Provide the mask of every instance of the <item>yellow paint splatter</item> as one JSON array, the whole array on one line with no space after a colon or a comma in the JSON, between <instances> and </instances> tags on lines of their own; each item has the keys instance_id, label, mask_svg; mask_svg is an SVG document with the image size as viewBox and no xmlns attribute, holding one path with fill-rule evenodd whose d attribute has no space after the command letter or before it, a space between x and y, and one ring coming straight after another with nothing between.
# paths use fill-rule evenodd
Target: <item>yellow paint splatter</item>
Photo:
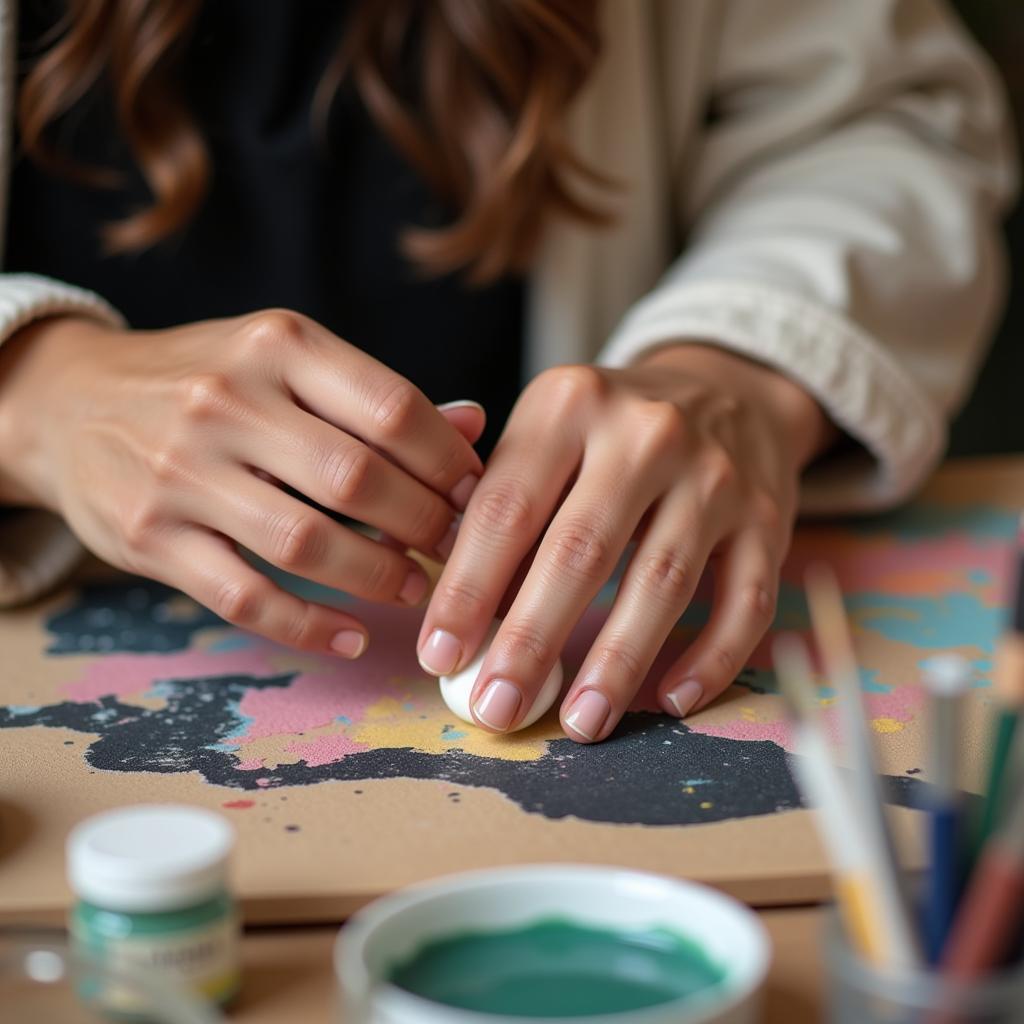
<instances>
[{"instance_id":1,"label":"yellow paint splatter","mask_svg":"<svg viewBox=\"0 0 1024 1024\"><path fill-rule=\"evenodd\" d=\"M714 806L713 802L709 801L705 801L700 803L700 808L705 810L710 809Z\"/></svg>"},{"instance_id":2,"label":"yellow paint splatter","mask_svg":"<svg viewBox=\"0 0 1024 1024\"><path fill-rule=\"evenodd\" d=\"M347 727L345 731L350 738L371 748L409 747L429 753L443 753L457 747L470 754L512 761L536 761L547 752L547 741L559 738L562 734L555 715L548 716L526 730L507 735L493 735L476 726L456 719L446 707L423 703L410 694L406 699L382 698L367 708L363 720ZM444 738L443 728L446 724L462 735L456 739ZM416 707L410 711L408 703L413 703Z\"/></svg>"},{"instance_id":3,"label":"yellow paint splatter","mask_svg":"<svg viewBox=\"0 0 1024 1024\"><path fill-rule=\"evenodd\" d=\"M904 723L890 717L880 717L872 720L872 727L876 732L886 734L898 732L904 730Z\"/></svg>"},{"instance_id":4,"label":"yellow paint splatter","mask_svg":"<svg viewBox=\"0 0 1024 1024\"><path fill-rule=\"evenodd\" d=\"M687 794L692 794L695 792L695 788L692 786L683 786L683 792Z\"/></svg>"},{"instance_id":5,"label":"yellow paint splatter","mask_svg":"<svg viewBox=\"0 0 1024 1024\"><path fill-rule=\"evenodd\" d=\"M754 707L744 706L739 707L740 714L742 719L749 722L753 722L757 721L757 715Z\"/></svg>"}]
</instances>

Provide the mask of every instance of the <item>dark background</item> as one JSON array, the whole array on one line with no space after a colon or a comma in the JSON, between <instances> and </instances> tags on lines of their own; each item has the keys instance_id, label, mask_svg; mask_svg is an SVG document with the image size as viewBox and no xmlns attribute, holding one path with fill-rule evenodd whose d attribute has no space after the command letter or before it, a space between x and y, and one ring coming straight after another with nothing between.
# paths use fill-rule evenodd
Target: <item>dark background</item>
<instances>
[{"instance_id":1,"label":"dark background","mask_svg":"<svg viewBox=\"0 0 1024 1024\"><path fill-rule=\"evenodd\" d=\"M1008 303L992 349L971 399L954 423L952 434L951 455L1024 451L1024 208L1019 202L1006 223L1011 263ZM953 5L999 67L1010 96L1019 147L1024 135L1024 5L1014 0L956 0Z\"/></svg>"}]
</instances>

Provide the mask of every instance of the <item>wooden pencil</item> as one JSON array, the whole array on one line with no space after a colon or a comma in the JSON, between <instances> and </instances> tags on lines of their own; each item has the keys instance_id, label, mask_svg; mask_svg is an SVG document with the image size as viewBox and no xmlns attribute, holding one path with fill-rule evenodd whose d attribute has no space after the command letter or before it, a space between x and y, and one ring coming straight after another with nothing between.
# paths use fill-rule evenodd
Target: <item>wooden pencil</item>
<instances>
[{"instance_id":1,"label":"wooden pencil","mask_svg":"<svg viewBox=\"0 0 1024 1024\"><path fill-rule=\"evenodd\" d=\"M956 653L930 658L923 666L922 679L930 694L931 715L929 772L931 788L928 810L931 856L925 891L924 915L926 952L931 963L938 962L953 922L961 887L960 866L962 811L958 777L962 700L971 680L972 672L970 663Z\"/></svg>"},{"instance_id":2,"label":"wooden pencil","mask_svg":"<svg viewBox=\"0 0 1024 1024\"><path fill-rule=\"evenodd\" d=\"M884 964L888 944L884 936L879 905L881 898L875 887L873 859L847 786L830 754L828 742L818 719L818 700L806 647L798 636L781 634L773 644L774 664L783 694L793 713L796 757L790 762L805 801L814 808L818 831L833 867L836 901L840 916L852 944L865 958L879 965Z\"/></svg>"},{"instance_id":3,"label":"wooden pencil","mask_svg":"<svg viewBox=\"0 0 1024 1024\"><path fill-rule=\"evenodd\" d=\"M806 575L807 591L813 629L828 678L836 690L843 740L851 761L851 786L858 820L873 854L877 885L882 896L879 902L879 912L882 916L886 962L895 967L910 968L921 965L921 952L917 932L912 921L907 894L886 815L881 785L875 766L875 752L862 698L859 672L838 580L829 567L820 564L809 566Z\"/></svg>"}]
</instances>

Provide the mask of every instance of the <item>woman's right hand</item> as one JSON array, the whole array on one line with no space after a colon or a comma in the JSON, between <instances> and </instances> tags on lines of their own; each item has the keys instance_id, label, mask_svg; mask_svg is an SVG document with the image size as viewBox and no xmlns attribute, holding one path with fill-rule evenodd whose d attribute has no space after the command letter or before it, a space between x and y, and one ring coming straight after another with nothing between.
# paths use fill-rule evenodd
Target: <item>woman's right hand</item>
<instances>
[{"instance_id":1,"label":"woman's right hand","mask_svg":"<svg viewBox=\"0 0 1024 1024\"><path fill-rule=\"evenodd\" d=\"M407 380L300 314L274 310L154 332L126 332L80 318L56 318L31 324L0 348L0 501L47 508L59 513L88 548L115 566L164 581L192 596L231 623L295 647L357 657L367 645L366 630L352 615L289 595L248 564L235 549L238 544L280 568L372 601L417 605L429 586L422 568L394 544L382 543L349 529L281 489L283 483L323 506L369 524L408 546L443 560L450 552L457 520L483 468L468 440Z\"/></svg>"}]
</instances>

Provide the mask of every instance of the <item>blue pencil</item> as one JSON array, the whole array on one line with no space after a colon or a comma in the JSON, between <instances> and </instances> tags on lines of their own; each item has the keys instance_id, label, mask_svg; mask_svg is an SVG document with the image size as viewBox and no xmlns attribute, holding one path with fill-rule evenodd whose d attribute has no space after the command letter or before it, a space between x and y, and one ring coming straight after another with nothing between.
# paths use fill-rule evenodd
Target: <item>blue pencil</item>
<instances>
[{"instance_id":1,"label":"blue pencil","mask_svg":"<svg viewBox=\"0 0 1024 1024\"><path fill-rule=\"evenodd\" d=\"M961 873L960 867L962 812L957 776L960 735L960 708L963 695L971 681L971 665L956 653L931 658L923 665L923 680L930 693L932 717L930 771L933 795L929 808L930 869L927 876L923 919L926 950L930 963L937 963L944 947L955 917L960 893Z\"/></svg>"}]
</instances>

